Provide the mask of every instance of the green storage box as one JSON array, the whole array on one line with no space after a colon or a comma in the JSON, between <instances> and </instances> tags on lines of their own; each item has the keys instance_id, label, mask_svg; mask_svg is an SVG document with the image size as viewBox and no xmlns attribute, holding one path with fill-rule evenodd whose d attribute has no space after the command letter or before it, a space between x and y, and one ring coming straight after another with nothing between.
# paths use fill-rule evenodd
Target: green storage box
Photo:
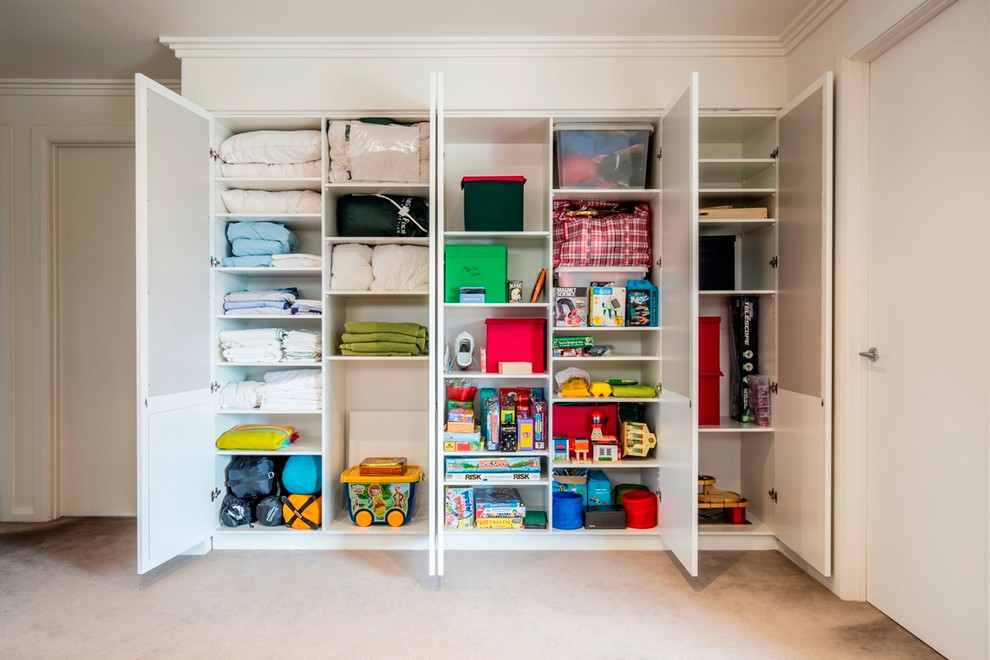
<instances>
[{"instance_id":1,"label":"green storage box","mask_svg":"<svg viewBox=\"0 0 990 660\"><path fill-rule=\"evenodd\" d=\"M459 291L461 287L485 287L485 303L507 303L506 283L507 275L507 246L503 244L491 245L457 244L448 244L445 248L445 302L454 303L459 302Z\"/></svg>"},{"instance_id":2,"label":"green storage box","mask_svg":"<svg viewBox=\"0 0 990 660\"><path fill-rule=\"evenodd\" d=\"M490 232L503 231L523 231L523 216L524 198L523 189L526 179L522 176L468 176L462 178L461 186L464 192L465 230Z\"/></svg>"}]
</instances>

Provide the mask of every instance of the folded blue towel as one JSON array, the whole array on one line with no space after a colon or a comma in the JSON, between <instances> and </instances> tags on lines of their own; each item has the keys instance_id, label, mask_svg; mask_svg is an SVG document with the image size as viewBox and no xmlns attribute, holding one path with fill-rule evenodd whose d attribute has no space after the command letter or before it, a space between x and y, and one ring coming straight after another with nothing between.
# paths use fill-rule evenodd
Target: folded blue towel
<instances>
[{"instance_id":1,"label":"folded blue towel","mask_svg":"<svg viewBox=\"0 0 990 660\"><path fill-rule=\"evenodd\" d=\"M279 241L260 239L250 239L240 238L231 241L231 251L234 256L268 255L279 254L285 254L289 253L289 246Z\"/></svg>"},{"instance_id":2,"label":"folded blue towel","mask_svg":"<svg viewBox=\"0 0 990 660\"><path fill-rule=\"evenodd\" d=\"M221 267L271 267L271 255L256 255L254 256L238 256L226 257L221 260Z\"/></svg>"},{"instance_id":3,"label":"folded blue towel","mask_svg":"<svg viewBox=\"0 0 990 660\"><path fill-rule=\"evenodd\" d=\"M270 252L266 254L285 254L298 251L299 245L298 239L293 232L280 223L264 221L241 221L227 224L227 238L232 244L239 240L250 240L273 241L278 243L283 248L276 252Z\"/></svg>"}]
</instances>

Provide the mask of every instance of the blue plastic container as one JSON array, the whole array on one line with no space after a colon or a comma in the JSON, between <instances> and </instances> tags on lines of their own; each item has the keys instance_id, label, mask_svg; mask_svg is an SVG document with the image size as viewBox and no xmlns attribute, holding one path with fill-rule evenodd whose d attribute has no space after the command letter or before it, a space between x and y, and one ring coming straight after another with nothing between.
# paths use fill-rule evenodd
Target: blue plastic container
<instances>
[{"instance_id":1,"label":"blue plastic container","mask_svg":"<svg viewBox=\"0 0 990 660\"><path fill-rule=\"evenodd\" d=\"M552 527L556 529L568 530L579 529L583 527L583 498L580 494L569 491L555 491L553 494Z\"/></svg>"}]
</instances>

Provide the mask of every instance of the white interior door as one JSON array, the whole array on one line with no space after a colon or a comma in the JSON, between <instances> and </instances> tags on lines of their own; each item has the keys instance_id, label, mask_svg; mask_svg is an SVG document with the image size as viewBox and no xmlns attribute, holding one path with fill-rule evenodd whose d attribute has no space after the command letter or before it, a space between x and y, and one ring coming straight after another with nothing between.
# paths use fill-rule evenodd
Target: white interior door
<instances>
[{"instance_id":1,"label":"white interior door","mask_svg":"<svg viewBox=\"0 0 990 660\"><path fill-rule=\"evenodd\" d=\"M56 254L57 262L57 369L59 514L66 516L135 516L136 508L135 489L135 367L134 304L134 148L126 145L76 145L57 148Z\"/></svg>"},{"instance_id":2,"label":"white interior door","mask_svg":"<svg viewBox=\"0 0 990 660\"><path fill-rule=\"evenodd\" d=\"M698 222L698 73L693 73L690 83L668 105L662 117L660 126L662 199L661 204L661 316L662 388L658 437L661 538L691 576L698 576L698 518L697 511L698 449L697 373L698 367Z\"/></svg>"},{"instance_id":3,"label":"white interior door","mask_svg":"<svg viewBox=\"0 0 990 660\"><path fill-rule=\"evenodd\" d=\"M212 431L209 251L211 115L167 89L138 74L135 81L136 111L136 150L138 418L138 572L143 573L209 539L213 530L211 496L214 485Z\"/></svg>"},{"instance_id":4,"label":"white interior door","mask_svg":"<svg viewBox=\"0 0 990 660\"><path fill-rule=\"evenodd\" d=\"M986 0L959 0L870 63L868 282L868 336L880 359L868 364L867 600L941 653L950 658L987 658L988 653L988 425L990 421L990 362L987 347L990 226L985 192L990 181L990 45L990 11Z\"/></svg>"},{"instance_id":5,"label":"white interior door","mask_svg":"<svg viewBox=\"0 0 990 660\"><path fill-rule=\"evenodd\" d=\"M832 140L833 113L832 74L828 72L778 113L778 254L777 297L778 393L775 398L774 489L777 494L773 530L779 540L824 576L831 576L832 443L831 439L832 341Z\"/></svg>"}]
</instances>

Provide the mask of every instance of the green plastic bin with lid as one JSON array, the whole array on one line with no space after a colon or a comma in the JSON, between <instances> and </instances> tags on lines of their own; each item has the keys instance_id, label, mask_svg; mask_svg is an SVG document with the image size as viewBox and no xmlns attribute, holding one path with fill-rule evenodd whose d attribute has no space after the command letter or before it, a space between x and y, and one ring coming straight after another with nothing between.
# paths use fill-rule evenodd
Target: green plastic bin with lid
<instances>
[{"instance_id":1,"label":"green plastic bin with lid","mask_svg":"<svg viewBox=\"0 0 990 660\"><path fill-rule=\"evenodd\" d=\"M452 303L459 302L460 287L483 287L485 291L485 303L506 303L507 253L507 246L503 244L486 245L468 244L447 244L445 248L444 277L445 302Z\"/></svg>"},{"instance_id":2,"label":"green plastic bin with lid","mask_svg":"<svg viewBox=\"0 0 990 660\"><path fill-rule=\"evenodd\" d=\"M524 186L526 179L522 176L466 176L462 178L461 186L464 192L464 214L465 230L490 232L503 231L522 231L524 226Z\"/></svg>"}]
</instances>

